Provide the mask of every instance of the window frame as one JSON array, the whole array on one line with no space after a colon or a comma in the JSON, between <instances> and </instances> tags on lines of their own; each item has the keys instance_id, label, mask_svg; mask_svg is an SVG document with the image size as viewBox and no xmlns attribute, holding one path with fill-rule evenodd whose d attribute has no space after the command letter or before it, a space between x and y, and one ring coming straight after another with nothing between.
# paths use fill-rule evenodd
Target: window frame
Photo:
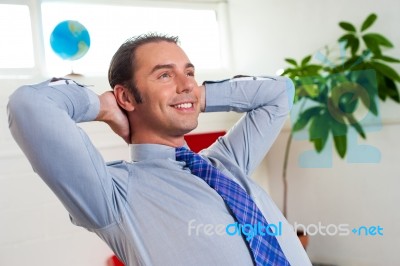
<instances>
[{"instance_id":1,"label":"window frame","mask_svg":"<svg viewBox=\"0 0 400 266\"><path fill-rule=\"evenodd\" d=\"M212 72L217 73L226 72L231 64L231 50L228 33L228 9L226 1L214 0L192 0L187 2L170 0L144 1L114 0L111 5L108 0L71 0L67 1L53 0L1 0L1 4L20 5L24 5L28 7L30 13L34 64L33 68L0 68L0 79L15 78L29 78L48 75L46 68L45 48L42 24L41 3L59 2L86 4L96 4L120 6L155 7L165 8L198 9L208 9L215 10L219 29L220 39L221 67L216 69L203 69L202 72L207 73ZM102 76L104 75L95 74L91 76Z\"/></svg>"}]
</instances>

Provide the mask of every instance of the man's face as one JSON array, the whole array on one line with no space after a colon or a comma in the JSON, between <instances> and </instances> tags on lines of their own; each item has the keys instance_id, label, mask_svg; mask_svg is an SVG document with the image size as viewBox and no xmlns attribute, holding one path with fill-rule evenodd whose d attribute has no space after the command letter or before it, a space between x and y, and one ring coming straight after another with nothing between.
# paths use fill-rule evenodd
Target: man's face
<instances>
[{"instance_id":1,"label":"man's face","mask_svg":"<svg viewBox=\"0 0 400 266\"><path fill-rule=\"evenodd\" d=\"M135 135L140 135L139 143L145 135L145 142L160 143L166 143L170 140L182 139L182 136L197 127L200 108L200 90L194 78L194 67L190 62L183 50L176 43L162 42L145 44L136 50L136 68L135 79L137 88L142 96L143 102L136 105L134 113L135 118L134 127Z\"/></svg>"}]
</instances>

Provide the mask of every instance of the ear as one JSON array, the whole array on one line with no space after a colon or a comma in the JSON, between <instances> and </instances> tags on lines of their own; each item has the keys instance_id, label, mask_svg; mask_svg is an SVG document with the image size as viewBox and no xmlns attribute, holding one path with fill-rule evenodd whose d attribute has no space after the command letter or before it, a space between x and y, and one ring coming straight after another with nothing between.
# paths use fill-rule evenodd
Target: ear
<instances>
[{"instance_id":1,"label":"ear","mask_svg":"<svg viewBox=\"0 0 400 266\"><path fill-rule=\"evenodd\" d=\"M117 102L120 107L129 112L129 111L133 111L135 108L136 103L133 98L133 97L127 88L121 85L117 84L114 88L114 94Z\"/></svg>"}]
</instances>

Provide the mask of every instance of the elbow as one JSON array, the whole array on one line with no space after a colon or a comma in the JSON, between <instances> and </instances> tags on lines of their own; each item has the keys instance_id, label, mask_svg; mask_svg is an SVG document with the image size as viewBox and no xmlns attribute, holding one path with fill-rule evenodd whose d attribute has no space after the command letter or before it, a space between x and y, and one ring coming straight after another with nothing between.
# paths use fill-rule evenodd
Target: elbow
<instances>
[{"instance_id":1,"label":"elbow","mask_svg":"<svg viewBox=\"0 0 400 266\"><path fill-rule=\"evenodd\" d=\"M29 94L29 92L30 88L26 86L24 86L17 88L9 97L8 105L7 105L9 110L14 110L15 108L13 107L16 107L20 105L24 105L25 103L23 102L28 101L29 97L27 94Z\"/></svg>"},{"instance_id":2,"label":"elbow","mask_svg":"<svg viewBox=\"0 0 400 266\"><path fill-rule=\"evenodd\" d=\"M274 105L278 108L279 111L278 111L281 115L285 115L289 114L293 106L294 99L295 95L295 87L293 81L289 78L281 76L277 76L279 77L276 77L277 81L276 92L276 97L274 101Z\"/></svg>"},{"instance_id":3,"label":"elbow","mask_svg":"<svg viewBox=\"0 0 400 266\"><path fill-rule=\"evenodd\" d=\"M291 110L294 102L295 92L295 87L293 82L290 78L284 77L285 84L286 96L287 94L288 107L289 111Z\"/></svg>"},{"instance_id":4,"label":"elbow","mask_svg":"<svg viewBox=\"0 0 400 266\"><path fill-rule=\"evenodd\" d=\"M22 109L26 115L30 115L30 111L34 108L29 108L29 106L34 104L35 100L32 96L32 90L33 89L28 86L22 86L10 95L9 100L7 106L8 119L9 127L11 127L12 121L17 120L15 119L19 120L22 116L23 118Z\"/></svg>"}]
</instances>

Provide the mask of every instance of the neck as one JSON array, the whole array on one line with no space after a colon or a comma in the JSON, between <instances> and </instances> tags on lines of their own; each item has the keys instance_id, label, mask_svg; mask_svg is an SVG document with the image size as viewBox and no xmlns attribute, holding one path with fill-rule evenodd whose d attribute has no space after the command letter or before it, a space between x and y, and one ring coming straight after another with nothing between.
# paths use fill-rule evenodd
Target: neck
<instances>
[{"instance_id":1,"label":"neck","mask_svg":"<svg viewBox=\"0 0 400 266\"><path fill-rule=\"evenodd\" d=\"M136 144L157 144L169 146L174 147L180 147L185 145L184 135L178 136L164 136L154 135L146 133L147 134L141 134L138 132L134 133L136 134L132 134L131 139L131 143Z\"/></svg>"}]
</instances>

